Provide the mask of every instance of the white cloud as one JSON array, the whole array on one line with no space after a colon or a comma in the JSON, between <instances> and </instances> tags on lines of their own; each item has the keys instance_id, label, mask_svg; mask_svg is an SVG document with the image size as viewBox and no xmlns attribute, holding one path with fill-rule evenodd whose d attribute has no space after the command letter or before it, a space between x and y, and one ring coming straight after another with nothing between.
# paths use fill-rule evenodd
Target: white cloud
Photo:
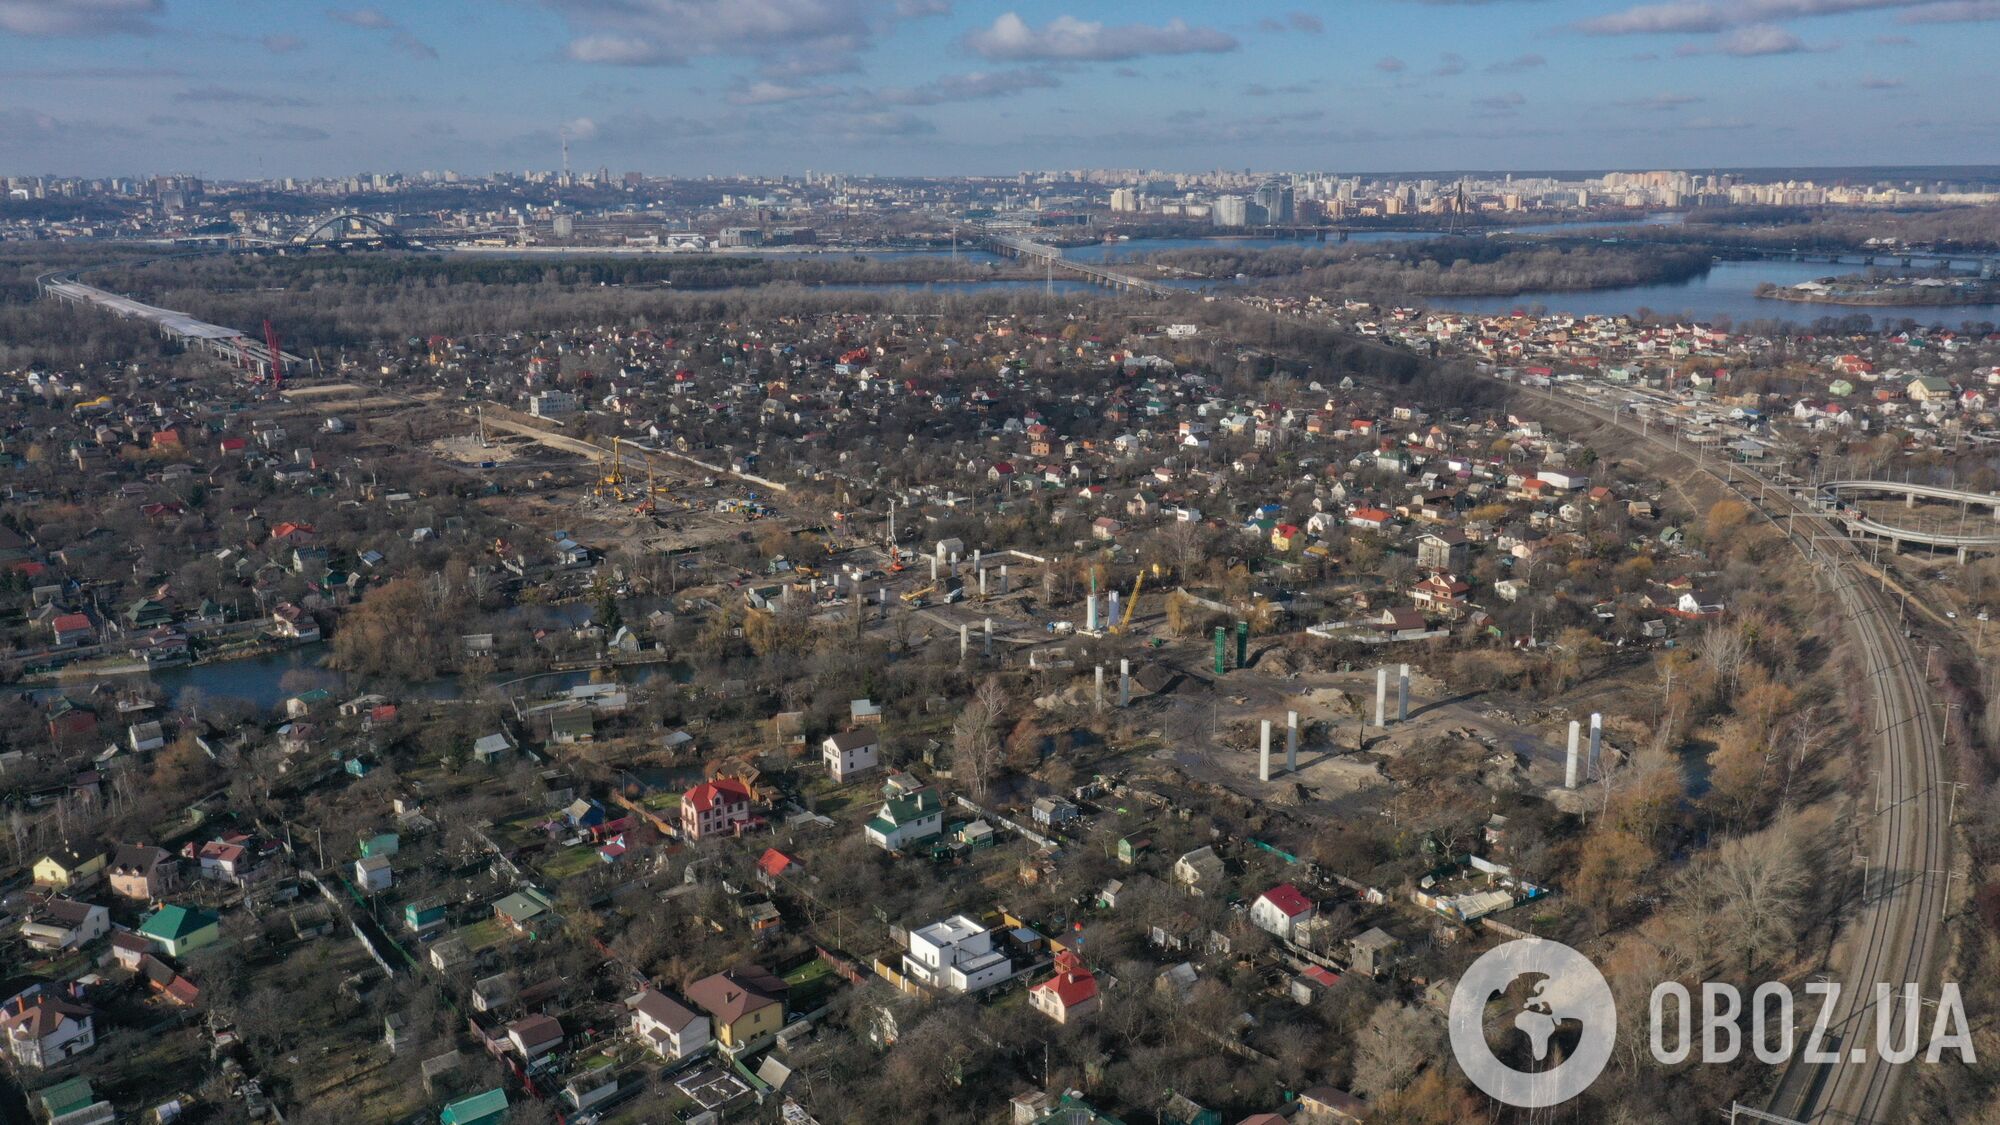
<instances>
[{"instance_id":1,"label":"white cloud","mask_svg":"<svg viewBox=\"0 0 2000 1125\"><path fill-rule=\"evenodd\" d=\"M1918 7L1931 4L1933 0L1732 0L1728 3L1712 3L1705 0L1670 0L1666 2L1640 5L1577 23L1578 30L1597 35L1658 34L1712 34L1730 29L1793 19Z\"/></svg>"},{"instance_id":2,"label":"white cloud","mask_svg":"<svg viewBox=\"0 0 2000 1125\"><path fill-rule=\"evenodd\" d=\"M397 28L400 24L378 8L369 7L354 9L330 9L328 15L336 21L358 28L373 30L389 30Z\"/></svg>"},{"instance_id":3,"label":"white cloud","mask_svg":"<svg viewBox=\"0 0 2000 1125\"><path fill-rule=\"evenodd\" d=\"M148 34L157 29L154 20L164 12L164 0L0 0L0 32L32 37L90 37L114 34Z\"/></svg>"},{"instance_id":4,"label":"white cloud","mask_svg":"<svg viewBox=\"0 0 2000 1125\"><path fill-rule=\"evenodd\" d=\"M2000 20L2000 0L1943 0L1943 2L1929 3L1913 8L1902 15L1901 21L1908 24L1930 23L1984 22Z\"/></svg>"},{"instance_id":5,"label":"white cloud","mask_svg":"<svg viewBox=\"0 0 2000 1125\"><path fill-rule=\"evenodd\" d=\"M1240 45L1235 38L1216 29L1190 25L1178 17L1161 26L1138 24L1113 26L1063 15L1036 29L1015 13L1009 11L998 18L992 26L966 34L964 44L979 55L992 59L1085 61L1122 60L1151 55L1170 55L1230 52Z\"/></svg>"},{"instance_id":6,"label":"white cloud","mask_svg":"<svg viewBox=\"0 0 2000 1125\"><path fill-rule=\"evenodd\" d=\"M1041 70L1016 69L1012 70L951 75L915 87L878 91L876 97L885 104L919 106L1002 97L1028 90L1059 87L1060 83L1053 75Z\"/></svg>"},{"instance_id":7,"label":"white cloud","mask_svg":"<svg viewBox=\"0 0 2000 1125\"><path fill-rule=\"evenodd\" d=\"M577 32L565 51L570 58L582 62L632 66L673 65L698 56L733 55L772 58L795 52L850 56L872 41L873 23L942 13L946 6L924 0L728 0L546 0Z\"/></svg>"}]
</instances>

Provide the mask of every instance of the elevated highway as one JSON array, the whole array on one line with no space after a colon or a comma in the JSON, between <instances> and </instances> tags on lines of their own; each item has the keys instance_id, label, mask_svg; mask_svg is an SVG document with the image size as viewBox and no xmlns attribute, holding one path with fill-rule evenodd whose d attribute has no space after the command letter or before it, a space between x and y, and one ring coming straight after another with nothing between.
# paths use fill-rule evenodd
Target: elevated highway
<instances>
[{"instance_id":1,"label":"elevated highway","mask_svg":"<svg viewBox=\"0 0 2000 1125\"><path fill-rule=\"evenodd\" d=\"M1899 549L1906 543L1956 550L1962 562L1971 551L2000 551L2000 495L1973 492L1937 486L1885 480L1854 479L1823 482L1816 486L1820 501L1830 507L1837 505L1842 496L1867 495L1901 496L1911 508L1919 498L1960 505L1964 518L1955 532L1928 531L1886 523L1848 509L1837 513L1850 531L1888 540ZM1980 531L1969 515L1975 506L1991 509L1990 530Z\"/></svg>"}]
</instances>

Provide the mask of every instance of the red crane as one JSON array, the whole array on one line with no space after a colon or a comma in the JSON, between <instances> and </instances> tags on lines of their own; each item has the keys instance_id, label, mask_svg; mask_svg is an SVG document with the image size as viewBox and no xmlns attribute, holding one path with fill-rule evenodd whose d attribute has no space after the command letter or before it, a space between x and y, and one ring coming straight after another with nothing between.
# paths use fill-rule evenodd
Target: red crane
<instances>
[{"instance_id":1,"label":"red crane","mask_svg":"<svg viewBox=\"0 0 2000 1125\"><path fill-rule=\"evenodd\" d=\"M281 388L284 373L279 335L271 321L267 318L263 323L266 344L268 348L272 389L274 393Z\"/></svg>"}]
</instances>

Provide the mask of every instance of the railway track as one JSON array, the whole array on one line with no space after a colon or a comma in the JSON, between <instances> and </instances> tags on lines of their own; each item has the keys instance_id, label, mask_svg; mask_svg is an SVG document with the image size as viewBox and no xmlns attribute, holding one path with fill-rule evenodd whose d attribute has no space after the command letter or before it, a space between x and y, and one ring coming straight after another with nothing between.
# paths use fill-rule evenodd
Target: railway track
<instances>
[{"instance_id":1,"label":"railway track","mask_svg":"<svg viewBox=\"0 0 2000 1125\"><path fill-rule=\"evenodd\" d=\"M1838 1061L1809 1063L1803 1059L1817 1012L1800 1012L1794 1054L1767 1105L1769 1115L1796 1122L1854 1125L1897 1121L1904 1077L1915 1063L1892 1064L1877 1049L1878 1041L1901 1044L1900 996L1908 983L1928 990L1938 968L1952 857L1940 731L1934 725L1927 670L1916 660L1892 605L1848 567L1862 556L1835 521L1776 482L1738 466L1708 464L1697 450L1673 446L1651 430L1629 426L1616 410L1550 392L1549 400L1624 431L1637 441L1693 464L1735 491L1782 530L1831 590L1865 663L1869 711L1877 746L1873 802L1855 811L1854 827L1871 836L1860 892L1861 904L1844 939L1847 962L1826 974L1841 985L1823 1046ZM1894 1011L1884 1011L1876 1003L1876 984L1891 985ZM1919 1005L1919 1023L1929 1020L1929 1009Z\"/></svg>"}]
</instances>

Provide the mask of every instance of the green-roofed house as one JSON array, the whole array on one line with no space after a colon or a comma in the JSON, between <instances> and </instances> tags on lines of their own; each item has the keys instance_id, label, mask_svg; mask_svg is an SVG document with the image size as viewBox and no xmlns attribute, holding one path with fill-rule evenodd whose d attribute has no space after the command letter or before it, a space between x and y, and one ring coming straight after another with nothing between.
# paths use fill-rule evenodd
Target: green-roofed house
<instances>
[{"instance_id":1,"label":"green-roofed house","mask_svg":"<svg viewBox=\"0 0 2000 1125\"><path fill-rule=\"evenodd\" d=\"M502 923L518 933L531 935L535 924L551 911L549 897L535 888L530 887L503 897L494 904L495 913Z\"/></svg>"},{"instance_id":2,"label":"green-roofed house","mask_svg":"<svg viewBox=\"0 0 2000 1125\"><path fill-rule=\"evenodd\" d=\"M400 837L393 833L383 833L361 841L360 846L360 857L365 858L395 855L400 851Z\"/></svg>"},{"instance_id":3,"label":"green-roofed house","mask_svg":"<svg viewBox=\"0 0 2000 1125\"><path fill-rule=\"evenodd\" d=\"M503 1088L495 1088L449 1104L442 1109L439 1118L440 1125L499 1125L507 1115L508 1101Z\"/></svg>"},{"instance_id":4,"label":"green-roofed house","mask_svg":"<svg viewBox=\"0 0 2000 1125\"><path fill-rule=\"evenodd\" d=\"M167 904L150 917L137 929L139 934L161 947L164 952L177 958L215 943L220 937L220 916L206 909Z\"/></svg>"},{"instance_id":5,"label":"green-roofed house","mask_svg":"<svg viewBox=\"0 0 2000 1125\"><path fill-rule=\"evenodd\" d=\"M37 1091L35 1096L46 1119L52 1122L60 1121L65 1125L109 1125L116 1120L115 1108L108 1102L98 1100L88 1078L77 1076Z\"/></svg>"},{"instance_id":6,"label":"green-roofed house","mask_svg":"<svg viewBox=\"0 0 2000 1125\"><path fill-rule=\"evenodd\" d=\"M903 850L912 844L938 836L942 831L942 801L935 789L924 787L886 800L877 814L866 823L864 831L868 839L877 846L890 851Z\"/></svg>"}]
</instances>

